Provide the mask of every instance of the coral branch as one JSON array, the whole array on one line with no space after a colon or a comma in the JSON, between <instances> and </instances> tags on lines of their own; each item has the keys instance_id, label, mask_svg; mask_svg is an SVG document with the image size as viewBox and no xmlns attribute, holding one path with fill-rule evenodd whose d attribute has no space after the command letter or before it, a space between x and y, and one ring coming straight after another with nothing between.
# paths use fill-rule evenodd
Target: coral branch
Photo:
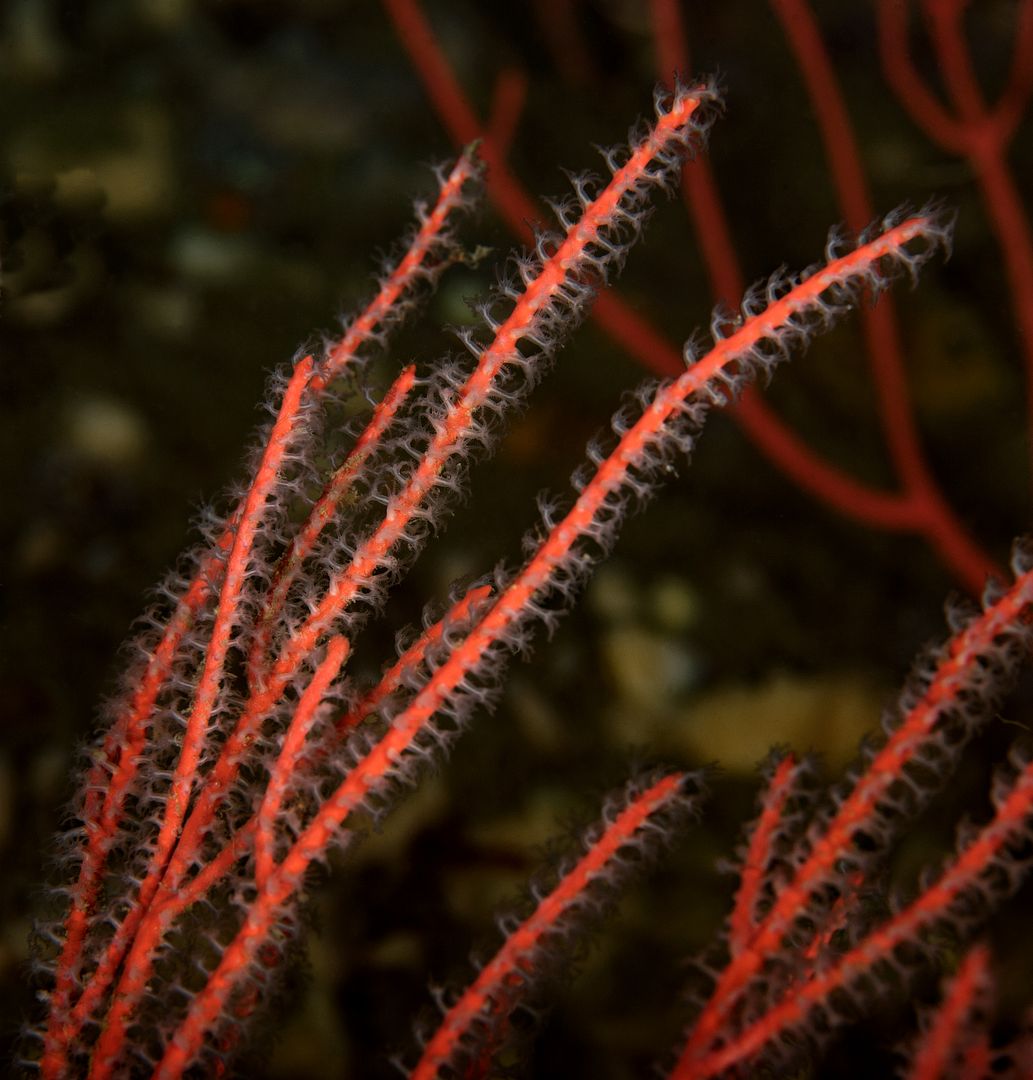
<instances>
[{"instance_id":1,"label":"coral branch","mask_svg":"<svg viewBox=\"0 0 1033 1080\"><path fill-rule=\"evenodd\" d=\"M425 1045L421 1059L410 1074L410 1080L432 1080L446 1070L447 1076L484 1043L491 1043L513 1009L526 996L529 986L540 976L545 954L553 953L559 940L569 934L571 922L598 905L604 887L612 888L630 848L641 849L653 836L670 834L672 813L680 819L695 811L699 778L678 773L630 785L622 798L606 809L603 821L584 837L585 853L538 902L532 914L509 929L504 945L480 970L476 979L446 1012L440 1025Z\"/></svg>"},{"instance_id":2,"label":"coral branch","mask_svg":"<svg viewBox=\"0 0 1033 1080\"><path fill-rule=\"evenodd\" d=\"M950 1067L958 1057L970 1058L973 1044L980 1041L974 1029L977 1010L984 1007L989 988L989 950L985 945L979 944L969 949L950 984L928 1030L921 1039L917 1052L913 1057L908 1076L909 1080L936 1080L951 1075ZM972 1072L965 1075L983 1075L983 1072Z\"/></svg>"},{"instance_id":3,"label":"coral branch","mask_svg":"<svg viewBox=\"0 0 1033 1080\"><path fill-rule=\"evenodd\" d=\"M751 832L732 912L729 919L728 948L733 954L741 950L749 939L758 922L763 894L770 888L769 869L774 857L773 847L777 836L784 823L785 806L791 795L799 767L792 756L787 754L778 763L772 774L764 793L761 814Z\"/></svg>"}]
</instances>

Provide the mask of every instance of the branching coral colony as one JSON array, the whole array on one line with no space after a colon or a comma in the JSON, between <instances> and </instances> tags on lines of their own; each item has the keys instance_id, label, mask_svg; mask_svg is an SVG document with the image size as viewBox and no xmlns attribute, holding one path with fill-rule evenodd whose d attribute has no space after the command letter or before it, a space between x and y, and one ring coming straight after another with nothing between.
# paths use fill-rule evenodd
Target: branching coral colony
<instances>
[{"instance_id":1,"label":"branching coral colony","mask_svg":"<svg viewBox=\"0 0 1033 1080\"><path fill-rule=\"evenodd\" d=\"M232 497L230 513L203 522L203 539L168 582L135 651L107 730L89 753L71 831L61 840L60 916L36 935L48 1015L27 1043L26 1061L46 1077L223 1073L282 967L309 869L351 841L358 820L379 819L492 695L509 656L527 645L538 623L550 624L613 542L620 522L692 448L705 418L870 292L877 293L903 271L912 276L950 237L942 214L897 212L852 243L834 234L823 263L795 277L780 273L748 294L738 315L716 314L707 351L687 348L684 374L638 391L575 474L570 501L545 508L523 567L467 584L371 687L356 686L343 675L355 637L415 557L463 482L470 457L493 444L505 415L522 399L638 237L654 190L670 187L719 108L712 85L657 92L655 123L606 156L609 179L575 179L573 199L555 208L562 232L543 232L481 309L483 331L463 335L473 360L402 370L348 446L338 445L333 401L352 386L366 355L457 255L451 227L479 179L475 149L461 156L373 301L320 356L304 356L272 387L272 419L258 436L249 479ZM1016 753L994 788L994 818L961 838L957 857L913 900L879 923L862 902L889 842L943 779L1028 650L1033 560L1020 548L1012 586L990 588L981 611L956 619L950 640L920 666L882 740L841 787L819 799L810 763L784 755L769 762L767 794L742 856L740 884L724 941L726 963L712 970L710 994L677 1054L671 1076L700 1077L776 1063L819 1041L926 952L930 929L962 929L1015 886L1029 854L1028 820L1033 808L1033 765ZM702 784L696 775L658 771L634 778L584 837L582 852L535 894L535 906L463 993L442 1001L442 1024L425 1042L413 1077L485 1075L542 960L629 869L695 811ZM986 993L988 958L979 946L967 956L913 1057L914 1076L979 1075L988 1061L1023 1069L1024 1042L1001 1051L977 1025Z\"/></svg>"}]
</instances>

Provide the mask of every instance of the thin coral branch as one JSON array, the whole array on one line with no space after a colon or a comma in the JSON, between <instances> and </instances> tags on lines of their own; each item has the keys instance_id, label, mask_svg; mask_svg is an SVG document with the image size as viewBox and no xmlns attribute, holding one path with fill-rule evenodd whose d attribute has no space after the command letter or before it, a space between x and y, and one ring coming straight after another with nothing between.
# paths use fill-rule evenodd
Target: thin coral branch
<instances>
[{"instance_id":1,"label":"thin coral branch","mask_svg":"<svg viewBox=\"0 0 1033 1080\"><path fill-rule=\"evenodd\" d=\"M923 1035L913 1056L907 1080L938 1080L954 1074L953 1064L961 1064L964 1076L983 1076L986 1072L973 1070L977 1057L988 1067L988 1048L985 1043L985 1033L978 1024L978 1013L986 1008L990 982L990 953L986 944L976 944L969 949L949 985L928 1029Z\"/></svg>"},{"instance_id":2,"label":"thin coral branch","mask_svg":"<svg viewBox=\"0 0 1033 1080\"><path fill-rule=\"evenodd\" d=\"M422 674L429 664L440 663L457 645L459 641L479 619L492 593L491 585L480 585L467 590L442 618L432 624L401 654L396 662L366 694L338 720L338 733L344 734L364 718L382 708L386 700L406 688L424 684L430 674Z\"/></svg>"},{"instance_id":3,"label":"thin coral branch","mask_svg":"<svg viewBox=\"0 0 1033 1080\"><path fill-rule=\"evenodd\" d=\"M259 622L254 631L248 663L249 685L257 688L263 686L270 660L269 652L276 629L282 617L288 594L297 579L305 560L311 556L324 529L332 523L371 458L383 444L385 435L416 383L416 370L413 364L401 371L374 410L370 420L341 466L334 472L301 528L292 539L276 568L275 575Z\"/></svg>"},{"instance_id":4,"label":"thin coral branch","mask_svg":"<svg viewBox=\"0 0 1033 1080\"><path fill-rule=\"evenodd\" d=\"M787 802L792 794L799 766L791 754L786 754L777 764L765 789L760 816L751 831L748 845L743 861L739 887L736 892L732 913L729 918L728 949L734 954L744 947L759 922L761 904L771 887L770 868L775 856L774 847L778 834L783 826Z\"/></svg>"},{"instance_id":5,"label":"thin coral branch","mask_svg":"<svg viewBox=\"0 0 1033 1080\"><path fill-rule=\"evenodd\" d=\"M675 822L695 812L699 791L699 778L676 773L631 783L621 797L606 807L602 821L584 836L584 853L551 890L540 896L532 914L509 927L503 947L481 968L475 980L447 1010L439 1026L425 1044L420 1060L410 1074L410 1080L429 1080L457 1069L466 1058L483 1056L479 1048L500 1042L500 1029L540 976L548 954L553 954L571 931L571 925L600 904L604 891L613 889L631 849L640 852L658 836L666 840Z\"/></svg>"},{"instance_id":6,"label":"thin coral branch","mask_svg":"<svg viewBox=\"0 0 1033 1080\"><path fill-rule=\"evenodd\" d=\"M301 695L282 740L281 747L256 816L255 859L255 882L259 890L264 888L275 866L276 835L284 801L305 750L305 744L310 735L320 709L325 706L330 686L338 676L350 650L349 641L337 635L329 643L326 656L315 670L313 677Z\"/></svg>"}]
</instances>

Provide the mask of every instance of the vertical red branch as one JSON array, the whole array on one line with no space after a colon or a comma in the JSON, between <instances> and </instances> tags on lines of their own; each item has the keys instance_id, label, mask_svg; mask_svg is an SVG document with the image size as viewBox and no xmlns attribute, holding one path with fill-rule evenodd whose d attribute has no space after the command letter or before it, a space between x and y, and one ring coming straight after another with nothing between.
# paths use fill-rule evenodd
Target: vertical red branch
<instances>
[{"instance_id":1,"label":"vertical red branch","mask_svg":"<svg viewBox=\"0 0 1033 1080\"><path fill-rule=\"evenodd\" d=\"M264 889L275 866L276 836L281 809L292 779L296 774L319 709L323 706L331 685L337 677L347 657L350 646L345 638L337 636L328 643L326 656L317 667L311 680L300 697L282 741L279 754L270 772L270 778L256 815L255 858L255 883L259 890Z\"/></svg>"},{"instance_id":2,"label":"vertical red branch","mask_svg":"<svg viewBox=\"0 0 1033 1080\"><path fill-rule=\"evenodd\" d=\"M275 571L273 582L254 631L248 658L249 685L254 689L264 688L274 635L281 622L288 594L297 579L303 564L313 553L321 534L336 518L344 501L352 490L372 456L381 448L385 435L416 383L416 366L411 365L402 370L374 410L369 422L345 460L330 478L304 524L291 540Z\"/></svg>"},{"instance_id":3,"label":"vertical red branch","mask_svg":"<svg viewBox=\"0 0 1033 1080\"><path fill-rule=\"evenodd\" d=\"M950 0L923 0L922 6L942 81L952 104L952 112L942 106L914 68L908 47L908 4L881 0L878 5L881 54L886 77L915 123L946 151L967 157L980 186L986 210L1001 250L1026 373L1028 430L1033 433L1033 229L1012 169L1007 160L1008 148L1033 90L1033 1L1023 0L1017 5L1015 46L1009 80L996 105L986 105L965 41L963 18L966 5ZM1028 434L1029 453L1033 455L1033 441Z\"/></svg>"}]
</instances>

